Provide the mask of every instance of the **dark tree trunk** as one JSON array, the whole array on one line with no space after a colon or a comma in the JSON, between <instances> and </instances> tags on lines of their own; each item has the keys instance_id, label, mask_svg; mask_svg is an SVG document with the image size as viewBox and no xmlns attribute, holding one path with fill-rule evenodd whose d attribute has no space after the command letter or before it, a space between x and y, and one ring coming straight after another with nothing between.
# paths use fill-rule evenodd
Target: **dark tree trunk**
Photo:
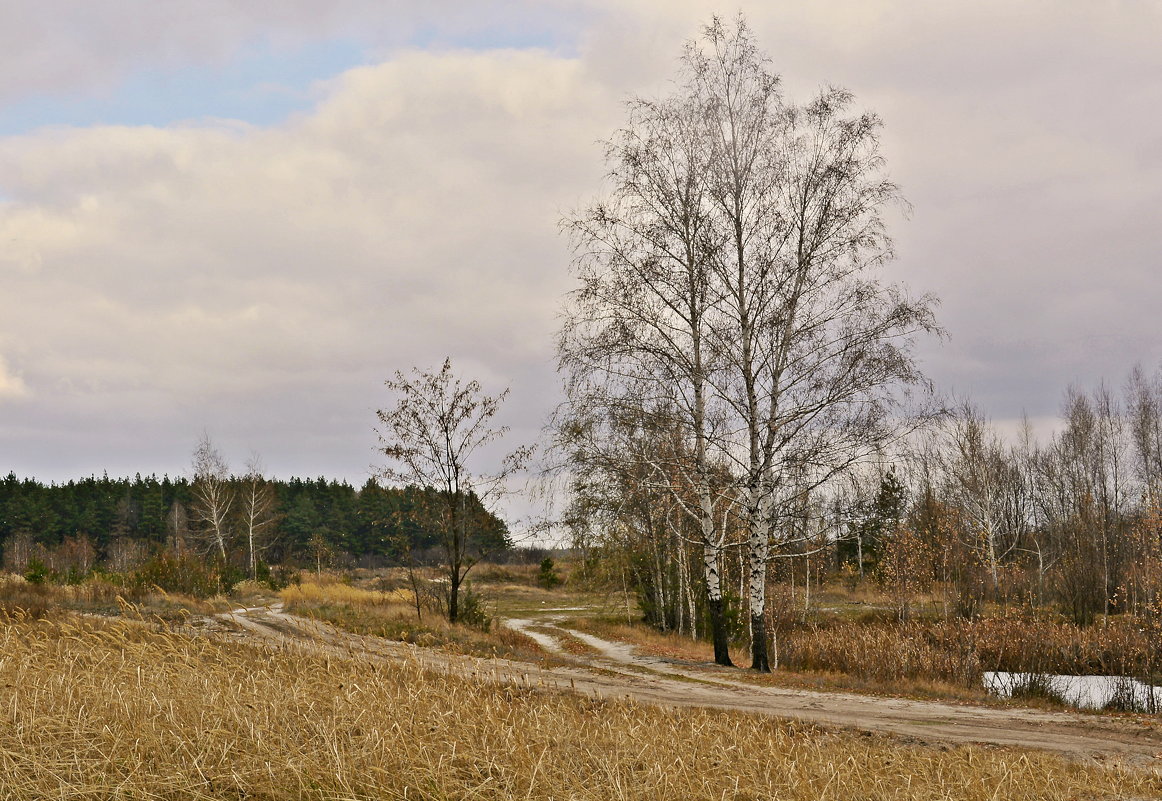
<instances>
[{"instance_id":1,"label":"dark tree trunk","mask_svg":"<svg viewBox=\"0 0 1162 801\"><path fill-rule=\"evenodd\" d=\"M768 655L768 640L764 615L751 615L752 642L752 662L751 669L761 672L771 672Z\"/></svg>"},{"instance_id":2,"label":"dark tree trunk","mask_svg":"<svg viewBox=\"0 0 1162 801\"><path fill-rule=\"evenodd\" d=\"M725 624L723 609L724 602L722 598L709 600L709 606L713 644L716 664L724 666L733 666L729 653L728 635Z\"/></svg>"},{"instance_id":3,"label":"dark tree trunk","mask_svg":"<svg viewBox=\"0 0 1162 801\"><path fill-rule=\"evenodd\" d=\"M454 572L451 577L449 597L448 616L449 622L455 624L458 619L458 595L460 582Z\"/></svg>"}]
</instances>

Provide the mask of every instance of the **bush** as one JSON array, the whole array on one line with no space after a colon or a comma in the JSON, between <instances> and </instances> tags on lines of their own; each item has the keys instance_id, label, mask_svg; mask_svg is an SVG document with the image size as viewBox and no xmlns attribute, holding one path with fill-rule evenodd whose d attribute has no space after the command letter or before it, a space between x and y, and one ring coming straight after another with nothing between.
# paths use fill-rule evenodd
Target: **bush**
<instances>
[{"instance_id":1,"label":"bush","mask_svg":"<svg viewBox=\"0 0 1162 801\"><path fill-rule=\"evenodd\" d=\"M1019 678L1014 683L1010 690L1010 697L1014 699L1027 700L1040 700L1063 706L1076 706L1072 699L1062 690L1056 686L1050 676L1040 673L1029 673L1025 674L1018 674Z\"/></svg>"},{"instance_id":2,"label":"bush","mask_svg":"<svg viewBox=\"0 0 1162 801\"><path fill-rule=\"evenodd\" d=\"M458 600L458 615L457 622L486 632L491 628L492 617L487 611L484 606L483 600L480 595L473 591L470 585L463 585Z\"/></svg>"},{"instance_id":3,"label":"bush","mask_svg":"<svg viewBox=\"0 0 1162 801\"><path fill-rule=\"evenodd\" d=\"M258 561L256 568L256 576L257 580L267 585L272 590L277 592L292 584L299 585L302 581L300 572L296 569L281 565L272 568L264 562Z\"/></svg>"},{"instance_id":4,"label":"bush","mask_svg":"<svg viewBox=\"0 0 1162 801\"><path fill-rule=\"evenodd\" d=\"M29 584L44 584L50 576L49 570L41 560L33 558L29 560L24 577Z\"/></svg>"},{"instance_id":5,"label":"bush","mask_svg":"<svg viewBox=\"0 0 1162 801\"><path fill-rule=\"evenodd\" d=\"M148 561L130 575L129 582L132 586L143 589L155 586L164 591L178 593L198 598L206 598L229 592L243 577L240 571L227 565L209 564L197 559L188 557L176 557L163 553Z\"/></svg>"},{"instance_id":6,"label":"bush","mask_svg":"<svg viewBox=\"0 0 1162 801\"><path fill-rule=\"evenodd\" d=\"M553 589L563 583L561 578L556 569L553 560L549 557L545 557L540 564L540 569L536 580L538 585L547 590Z\"/></svg>"}]
</instances>

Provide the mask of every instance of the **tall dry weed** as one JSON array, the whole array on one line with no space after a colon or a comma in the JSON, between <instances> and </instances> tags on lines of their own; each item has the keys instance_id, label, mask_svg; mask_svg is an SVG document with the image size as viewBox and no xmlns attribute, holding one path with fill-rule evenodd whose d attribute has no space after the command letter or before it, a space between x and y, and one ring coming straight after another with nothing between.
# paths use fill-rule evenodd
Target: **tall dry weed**
<instances>
[{"instance_id":1,"label":"tall dry weed","mask_svg":"<svg viewBox=\"0 0 1162 801\"><path fill-rule=\"evenodd\" d=\"M297 603L324 604L344 604L356 606L372 606L390 604L406 604L411 602L411 593L402 588L386 592L361 588L338 582L323 583L310 581L305 581L300 584L292 584L280 590L279 597L289 606Z\"/></svg>"},{"instance_id":2,"label":"tall dry weed","mask_svg":"<svg viewBox=\"0 0 1162 801\"><path fill-rule=\"evenodd\" d=\"M802 627L783 636L780 642L780 663L793 669L847 673L866 680L889 682L907 679L923 679L979 687L984 671L1084 675L1156 676L1162 669L1162 626L1155 620L1126 617L1112 618L1108 623L1082 627L1064 620L1018 612L1010 612L993 617L970 620L841 623L822 627Z\"/></svg>"}]
</instances>

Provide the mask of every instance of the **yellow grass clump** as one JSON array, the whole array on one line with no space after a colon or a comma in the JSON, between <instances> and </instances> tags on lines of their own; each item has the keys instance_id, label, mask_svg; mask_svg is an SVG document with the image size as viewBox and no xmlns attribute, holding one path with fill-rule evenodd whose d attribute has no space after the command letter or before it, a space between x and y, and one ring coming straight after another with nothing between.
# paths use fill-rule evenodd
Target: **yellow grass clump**
<instances>
[{"instance_id":1,"label":"yellow grass clump","mask_svg":"<svg viewBox=\"0 0 1162 801\"><path fill-rule=\"evenodd\" d=\"M427 673L414 665L335 655L309 646L282 649L192 636L133 623L62 616L54 620L0 619L0 798L9 799L504 799L833 799L1052 799L1157 797L1162 791L1158 775L1068 762L1046 755L966 747L945 751L749 716L696 710L671 711Z\"/></svg>"},{"instance_id":2,"label":"yellow grass clump","mask_svg":"<svg viewBox=\"0 0 1162 801\"><path fill-rule=\"evenodd\" d=\"M344 604L356 606L372 606L392 604L409 604L413 601L411 591L402 588L386 592L365 589L337 582L331 583L322 583L306 581L300 584L292 584L283 589L279 593L281 599L288 605L299 603L324 604Z\"/></svg>"}]
</instances>

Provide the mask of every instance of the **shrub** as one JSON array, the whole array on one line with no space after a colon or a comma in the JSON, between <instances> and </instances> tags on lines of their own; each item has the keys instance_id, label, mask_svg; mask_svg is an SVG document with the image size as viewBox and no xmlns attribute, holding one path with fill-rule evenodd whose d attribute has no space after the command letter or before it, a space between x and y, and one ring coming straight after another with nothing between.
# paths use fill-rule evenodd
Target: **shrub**
<instances>
[{"instance_id":1,"label":"shrub","mask_svg":"<svg viewBox=\"0 0 1162 801\"><path fill-rule=\"evenodd\" d=\"M549 557L546 557L540 564L540 569L537 578L537 584L547 590L552 589L562 584L562 580L555 567L553 560Z\"/></svg>"},{"instance_id":2,"label":"shrub","mask_svg":"<svg viewBox=\"0 0 1162 801\"><path fill-rule=\"evenodd\" d=\"M209 565L200 560L188 557L176 557L163 552L148 561L130 575L129 582L131 586L144 589L155 586L164 591L179 593L199 598L205 598L227 592L243 577L237 570L218 565Z\"/></svg>"},{"instance_id":3,"label":"shrub","mask_svg":"<svg viewBox=\"0 0 1162 801\"><path fill-rule=\"evenodd\" d=\"M44 584L50 576L49 570L41 560L36 558L29 559L27 570L24 575L26 581L32 584Z\"/></svg>"},{"instance_id":4,"label":"shrub","mask_svg":"<svg viewBox=\"0 0 1162 801\"><path fill-rule=\"evenodd\" d=\"M458 617L457 622L486 632L491 628L492 617L487 611L480 595L473 591L470 585L464 585L458 599Z\"/></svg>"},{"instance_id":5,"label":"shrub","mask_svg":"<svg viewBox=\"0 0 1162 801\"><path fill-rule=\"evenodd\" d=\"M1018 679L1014 681L1009 694L1011 698L1027 700L1041 700L1064 706L1073 706L1073 699L1069 698L1065 692L1056 686L1050 676L1040 673L1019 674Z\"/></svg>"}]
</instances>

